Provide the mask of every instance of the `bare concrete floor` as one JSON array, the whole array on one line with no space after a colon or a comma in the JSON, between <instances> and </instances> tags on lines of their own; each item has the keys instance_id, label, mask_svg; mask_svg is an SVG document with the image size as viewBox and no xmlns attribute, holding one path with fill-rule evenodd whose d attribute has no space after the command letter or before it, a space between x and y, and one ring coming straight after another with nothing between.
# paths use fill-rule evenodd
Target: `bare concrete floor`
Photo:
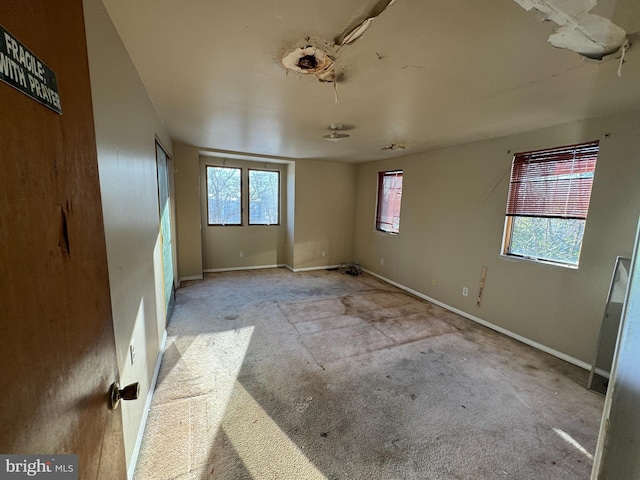
<instances>
[{"instance_id":1,"label":"bare concrete floor","mask_svg":"<svg viewBox=\"0 0 640 480\"><path fill-rule=\"evenodd\" d=\"M135 479L422 479L589 479L604 398L586 389L587 372L414 297L368 275L353 277L334 271L292 273L282 268L256 271L210 274L202 281L190 282L176 293L176 305L168 326L169 337L135 475Z\"/></svg>"}]
</instances>

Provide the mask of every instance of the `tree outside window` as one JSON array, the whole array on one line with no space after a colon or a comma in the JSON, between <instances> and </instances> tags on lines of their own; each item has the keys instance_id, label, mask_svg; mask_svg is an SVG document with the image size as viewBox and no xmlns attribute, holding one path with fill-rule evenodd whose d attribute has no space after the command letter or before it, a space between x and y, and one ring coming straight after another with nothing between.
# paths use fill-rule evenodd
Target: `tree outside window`
<instances>
[{"instance_id":1,"label":"tree outside window","mask_svg":"<svg viewBox=\"0 0 640 480\"><path fill-rule=\"evenodd\" d=\"M207 205L208 225L242 225L241 168L232 167L206 166L207 186Z\"/></svg>"},{"instance_id":2,"label":"tree outside window","mask_svg":"<svg viewBox=\"0 0 640 480\"><path fill-rule=\"evenodd\" d=\"M598 142L524 153L516 154L513 161L507 207L503 248L504 255L577 268L580 254L588 210L598 151Z\"/></svg>"},{"instance_id":3,"label":"tree outside window","mask_svg":"<svg viewBox=\"0 0 640 480\"><path fill-rule=\"evenodd\" d=\"M279 203L280 195L280 171L257 170L249 169L249 225L279 225L279 213L280 207Z\"/></svg>"}]
</instances>

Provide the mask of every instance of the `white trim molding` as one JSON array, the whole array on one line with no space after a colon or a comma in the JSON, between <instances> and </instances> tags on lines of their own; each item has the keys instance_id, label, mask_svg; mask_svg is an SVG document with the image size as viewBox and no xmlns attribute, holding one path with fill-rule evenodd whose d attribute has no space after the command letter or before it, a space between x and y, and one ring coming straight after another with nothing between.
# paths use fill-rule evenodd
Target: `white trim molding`
<instances>
[{"instance_id":1,"label":"white trim molding","mask_svg":"<svg viewBox=\"0 0 640 480\"><path fill-rule=\"evenodd\" d=\"M420 298L437 305L493 330L515 339L532 347L554 356L584 369L591 370L590 364L527 338L475 316L446 304L385 277L367 269L363 269L365 272ZM608 378L608 373L598 369L597 373Z\"/></svg>"},{"instance_id":2,"label":"white trim molding","mask_svg":"<svg viewBox=\"0 0 640 480\"><path fill-rule=\"evenodd\" d=\"M254 270L262 269L279 268L285 266L284 264L278 264L274 265L259 265L255 266L235 267L226 268L210 269L206 269L202 271L205 273L215 273L235 271Z\"/></svg>"},{"instance_id":3,"label":"white trim molding","mask_svg":"<svg viewBox=\"0 0 640 480\"><path fill-rule=\"evenodd\" d=\"M165 329L160 346L157 360L149 391L146 400L144 409L132 455L127 473L127 479L132 480L133 478L138 459L139 454L150 409L157 382L161 364L167 340L167 332Z\"/></svg>"},{"instance_id":4,"label":"white trim molding","mask_svg":"<svg viewBox=\"0 0 640 480\"><path fill-rule=\"evenodd\" d=\"M198 276L193 276L183 277L179 279L179 283L186 281L201 280L203 279L203 275L196 275Z\"/></svg>"},{"instance_id":5,"label":"white trim molding","mask_svg":"<svg viewBox=\"0 0 640 480\"><path fill-rule=\"evenodd\" d=\"M295 273L300 272L314 271L321 270L334 269L339 268L340 265L329 265L319 266L309 267L297 268L293 268L288 265L285 266L290 270Z\"/></svg>"}]
</instances>

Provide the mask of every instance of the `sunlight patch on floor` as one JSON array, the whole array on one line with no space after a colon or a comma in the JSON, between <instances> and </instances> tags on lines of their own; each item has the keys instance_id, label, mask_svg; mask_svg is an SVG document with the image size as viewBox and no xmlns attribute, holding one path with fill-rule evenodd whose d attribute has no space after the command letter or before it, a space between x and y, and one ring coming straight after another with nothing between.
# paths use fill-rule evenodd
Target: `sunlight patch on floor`
<instances>
[{"instance_id":1,"label":"sunlight patch on floor","mask_svg":"<svg viewBox=\"0 0 640 480\"><path fill-rule=\"evenodd\" d=\"M184 380L192 388L192 395L196 392L203 394L213 394L215 398L214 418L209 417L209 427L211 431L218 431L233 393L237 378L244 361L255 326L249 326L238 329L199 335L193 338L187 349L180 352L184 364L188 372Z\"/></svg>"},{"instance_id":2,"label":"sunlight patch on floor","mask_svg":"<svg viewBox=\"0 0 640 480\"><path fill-rule=\"evenodd\" d=\"M572 437L569 434L562 430L557 428L553 428L553 431L558 435L565 441L574 447L588 458L593 461L593 455L590 453Z\"/></svg>"},{"instance_id":3,"label":"sunlight patch on floor","mask_svg":"<svg viewBox=\"0 0 640 480\"><path fill-rule=\"evenodd\" d=\"M222 427L244 465L253 478L264 480L270 479L297 478L308 480L326 480L325 476L315 467L302 451L270 417L240 383L236 382L234 392L223 420Z\"/></svg>"}]
</instances>

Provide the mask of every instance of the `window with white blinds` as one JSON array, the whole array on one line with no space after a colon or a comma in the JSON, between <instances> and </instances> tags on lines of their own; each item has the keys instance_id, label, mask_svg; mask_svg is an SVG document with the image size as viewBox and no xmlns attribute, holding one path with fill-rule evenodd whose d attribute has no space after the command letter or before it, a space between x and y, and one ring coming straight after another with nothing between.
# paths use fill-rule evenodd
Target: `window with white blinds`
<instances>
[{"instance_id":1,"label":"window with white blinds","mask_svg":"<svg viewBox=\"0 0 640 480\"><path fill-rule=\"evenodd\" d=\"M376 229L383 232L395 234L399 233L400 212L402 193L402 170L379 172L378 177L378 197L376 215Z\"/></svg>"},{"instance_id":2,"label":"window with white blinds","mask_svg":"<svg viewBox=\"0 0 640 480\"><path fill-rule=\"evenodd\" d=\"M503 254L573 267L577 267L589 205L599 146L597 141L584 144L516 154L512 166L506 212L505 232L503 246Z\"/></svg>"}]
</instances>

